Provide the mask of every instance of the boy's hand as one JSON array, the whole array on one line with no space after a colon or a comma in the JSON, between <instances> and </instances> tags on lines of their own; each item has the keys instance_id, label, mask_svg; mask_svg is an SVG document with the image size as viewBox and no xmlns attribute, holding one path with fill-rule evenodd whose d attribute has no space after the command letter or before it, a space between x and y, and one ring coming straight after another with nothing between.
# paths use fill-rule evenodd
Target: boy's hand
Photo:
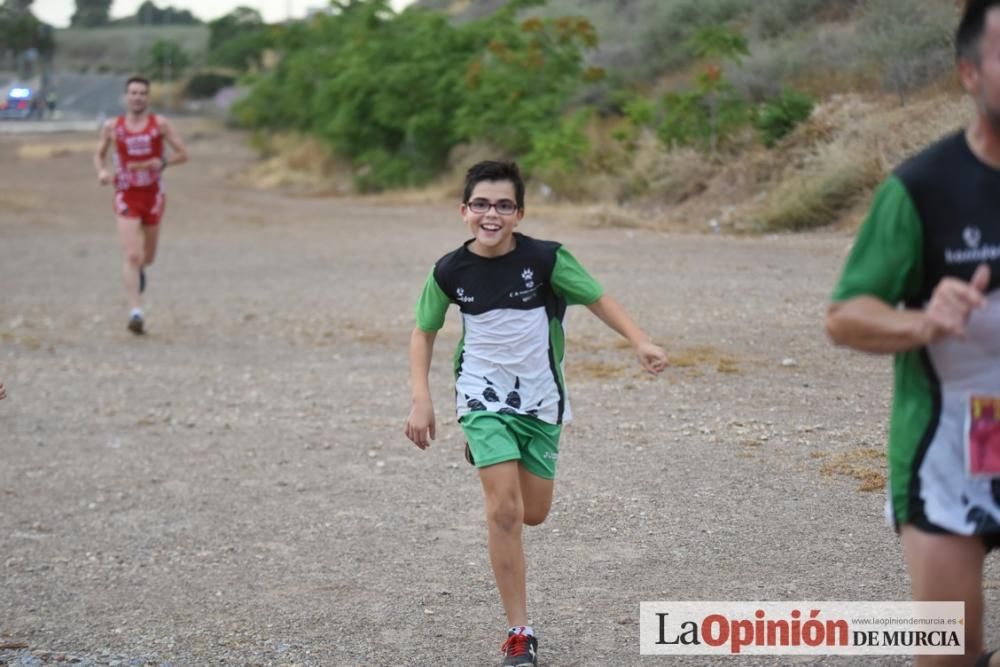
<instances>
[{"instance_id":1,"label":"boy's hand","mask_svg":"<svg viewBox=\"0 0 1000 667\"><path fill-rule=\"evenodd\" d=\"M405 432L406 436L420 449L426 449L436 436L436 430L434 410L430 399L415 399L406 423Z\"/></svg>"},{"instance_id":2,"label":"boy's hand","mask_svg":"<svg viewBox=\"0 0 1000 667\"><path fill-rule=\"evenodd\" d=\"M636 344L634 348L637 357L642 367L648 372L653 375L657 375L663 371L668 365L666 353L663 349L649 341Z\"/></svg>"}]
</instances>

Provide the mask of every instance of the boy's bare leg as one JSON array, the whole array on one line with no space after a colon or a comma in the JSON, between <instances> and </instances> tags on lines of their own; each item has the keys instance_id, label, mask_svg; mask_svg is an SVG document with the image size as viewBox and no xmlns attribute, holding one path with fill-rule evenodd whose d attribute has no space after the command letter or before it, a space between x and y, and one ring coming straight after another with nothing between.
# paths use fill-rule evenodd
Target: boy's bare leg
<instances>
[{"instance_id":1,"label":"boy's bare leg","mask_svg":"<svg viewBox=\"0 0 1000 667\"><path fill-rule=\"evenodd\" d=\"M521 493L520 474L520 464L516 461L509 461L478 469L484 494L488 535L488 548L498 590L506 613L509 627L527 625L525 566L522 538L522 530L525 509Z\"/></svg>"},{"instance_id":2,"label":"boy's bare leg","mask_svg":"<svg viewBox=\"0 0 1000 667\"><path fill-rule=\"evenodd\" d=\"M524 508L523 519L524 524L531 526L539 525L546 519L551 507L554 489L554 480L544 479L533 474L519 464L518 468L522 502Z\"/></svg>"},{"instance_id":3,"label":"boy's bare leg","mask_svg":"<svg viewBox=\"0 0 1000 667\"><path fill-rule=\"evenodd\" d=\"M132 309L139 308L141 304L139 289L139 271L143 265L144 259L144 241L142 228L140 220L136 218L128 218L119 216L117 220L124 258L122 275L127 297L128 307Z\"/></svg>"},{"instance_id":4,"label":"boy's bare leg","mask_svg":"<svg viewBox=\"0 0 1000 667\"><path fill-rule=\"evenodd\" d=\"M965 601L965 656L924 655L915 657L914 667L971 667L983 650L983 606L982 585L985 550L982 540L976 537L929 533L905 524L900 533L911 580L912 596L913 601Z\"/></svg>"}]
</instances>

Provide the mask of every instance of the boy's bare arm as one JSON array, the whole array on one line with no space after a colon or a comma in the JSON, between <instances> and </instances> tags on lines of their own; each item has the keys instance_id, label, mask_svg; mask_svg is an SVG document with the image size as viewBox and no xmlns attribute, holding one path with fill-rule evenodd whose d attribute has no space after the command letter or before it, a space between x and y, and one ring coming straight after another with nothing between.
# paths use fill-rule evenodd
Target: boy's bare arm
<instances>
[{"instance_id":1,"label":"boy's bare arm","mask_svg":"<svg viewBox=\"0 0 1000 667\"><path fill-rule=\"evenodd\" d=\"M643 368L648 372L655 375L663 371L667 365L667 359L664 350L653 343L645 332L635 323L618 301L605 294L592 304L588 305L588 309L612 329L627 339L633 346L636 355Z\"/></svg>"},{"instance_id":2,"label":"boy's bare arm","mask_svg":"<svg viewBox=\"0 0 1000 667\"><path fill-rule=\"evenodd\" d=\"M436 428L434 410L430 395L429 380L429 373L436 332L427 332L415 327L411 335L410 348L411 408L405 427L405 435L421 449L426 449L436 436Z\"/></svg>"}]
</instances>

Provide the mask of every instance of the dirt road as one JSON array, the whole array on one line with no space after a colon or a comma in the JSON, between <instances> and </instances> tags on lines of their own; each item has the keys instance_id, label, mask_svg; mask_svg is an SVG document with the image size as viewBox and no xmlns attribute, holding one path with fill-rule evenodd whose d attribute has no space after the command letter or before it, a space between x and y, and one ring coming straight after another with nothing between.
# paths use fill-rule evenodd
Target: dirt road
<instances>
[{"instance_id":1,"label":"dirt road","mask_svg":"<svg viewBox=\"0 0 1000 667\"><path fill-rule=\"evenodd\" d=\"M433 260L465 239L455 207L292 195L251 189L233 177L254 158L239 136L190 125L191 163L169 171L169 196L160 257L149 273L147 337L127 333L110 192L96 186L89 160L90 135L0 137L0 372L10 396L0 404L0 647L0 665L50 665L67 656L87 665L495 665L504 622L488 565L478 480L463 460L461 434L454 423L448 359L460 332L454 311L440 337L432 377L440 430L432 450L421 454L401 434L408 407L407 350L414 300ZM667 349L675 365L657 380L646 379L613 334L581 308L570 313L567 374L577 419L565 432L553 514L543 526L527 531L530 603L545 667L605 665L708 665L706 658L645 658L638 656L638 606L644 600L895 600L909 597L897 540L882 521L883 493L858 490L879 477L890 381L890 361L831 349L820 330L824 304L850 238L842 234L743 239L637 230L586 229L551 211L534 214L530 199L524 233L562 240ZM739 665L871 665L872 658L739 658ZM989 644L1000 645L998 571L989 566Z\"/></svg>"}]
</instances>

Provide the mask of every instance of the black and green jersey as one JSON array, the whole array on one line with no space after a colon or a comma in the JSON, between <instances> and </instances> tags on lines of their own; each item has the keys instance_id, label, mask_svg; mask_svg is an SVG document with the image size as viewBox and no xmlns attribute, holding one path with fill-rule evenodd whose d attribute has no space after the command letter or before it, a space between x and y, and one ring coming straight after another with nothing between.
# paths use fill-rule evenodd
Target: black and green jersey
<instances>
[{"instance_id":1,"label":"black and green jersey","mask_svg":"<svg viewBox=\"0 0 1000 667\"><path fill-rule=\"evenodd\" d=\"M488 258L477 255L468 249L469 242L438 260L426 282L416 308L416 326L425 331L436 331L442 327L448 305L458 304L463 319L463 335L455 353L456 397L459 416L480 410L532 416L552 424L569 422L571 414L563 377L564 339L563 318L568 304L592 304L602 295L602 288L564 247L555 242L537 240L515 233L515 249L501 257Z\"/></svg>"},{"instance_id":2,"label":"black and green jersey","mask_svg":"<svg viewBox=\"0 0 1000 667\"><path fill-rule=\"evenodd\" d=\"M988 308L972 313L965 340L951 337L922 349L896 354L894 370L894 395L889 434L889 509L896 524L910 523L966 535L1000 532L1000 481L968 475L965 463L965 414L971 393L1000 396L1000 240L1000 172L985 165L971 151L962 132L947 137L905 162L878 190L869 215L859 233L833 297L836 302L863 295L874 296L890 304L914 308L925 307L939 281L948 276L968 281L979 264L988 263L992 272L988 293Z\"/></svg>"}]
</instances>

